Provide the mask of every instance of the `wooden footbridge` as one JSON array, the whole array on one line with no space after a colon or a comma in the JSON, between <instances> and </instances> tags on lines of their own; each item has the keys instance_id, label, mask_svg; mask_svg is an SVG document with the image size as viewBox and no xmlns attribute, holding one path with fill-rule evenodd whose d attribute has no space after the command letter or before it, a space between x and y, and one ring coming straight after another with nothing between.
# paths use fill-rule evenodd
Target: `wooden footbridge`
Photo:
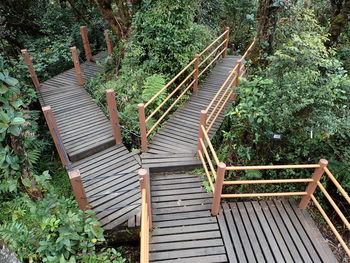
<instances>
[{"instance_id":1,"label":"wooden footbridge","mask_svg":"<svg viewBox=\"0 0 350 263\"><path fill-rule=\"evenodd\" d=\"M237 93L239 77L245 74L244 60L252 45L247 50L243 56L227 56L229 28L201 52L152 98L138 106L142 154L128 151L122 143L117 107L113 90L106 90L109 120L95 104L83 87L85 80L103 70L94 62L107 58L108 52L102 52L92 57L85 26L81 30L87 62L80 63L74 46L72 50L74 68L42 83L37 78L27 51L22 51L40 100L46 120L62 162L67 168L75 196L80 208L94 210L104 229L109 230L121 227L141 226L141 262L304 262L338 262L326 242L305 209L310 202L316 206L346 252L350 256L349 248L313 193L320 190L349 231L350 223L319 180L329 179L350 205L350 198L327 168L327 160L322 160L317 164L228 167L220 161L210 139L220 127L227 110L234 101ZM310 178L296 179L233 181L225 180L225 174L239 170L261 170L266 169L311 169ZM269 184L305 184L305 191L272 193L230 193L227 187L234 185ZM188 172L195 168L203 168L210 189L209 193L203 186L203 177ZM112 46L106 33L108 51L112 52ZM301 197L299 203L287 198L291 196ZM238 201L245 197L250 201ZM273 197L266 200L261 197Z\"/></svg>"}]
</instances>

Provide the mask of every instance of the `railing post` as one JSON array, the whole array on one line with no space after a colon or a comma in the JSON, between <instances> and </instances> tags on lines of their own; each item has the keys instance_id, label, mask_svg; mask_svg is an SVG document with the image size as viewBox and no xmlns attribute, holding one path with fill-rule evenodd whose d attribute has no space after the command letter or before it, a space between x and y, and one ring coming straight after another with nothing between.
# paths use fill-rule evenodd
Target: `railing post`
<instances>
[{"instance_id":1,"label":"railing post","mask_svg":"<svg viewBox=\"0 0 350 263\"><path fill-rule=\"evenodd\" d=\"M87 201L85 192L82 180L80 175L80 171L77 169L68 172L69 177L73 190L74 195L80 209L82 210L86 210L88 205L88 201Z\"/></svg>"},{"instance_id":2,"label":"railing post","mask_svg":"<svg viewBox=\"0 0 350 263\"><path fill-rule=\"evenodd\" d=\"M48 126L53 139L58 153L61 161L64 165L67 165L68 160L65 159L64 150L65 149L61 149L64 147L61 138L57 138L61 136L60 135L54 115L50 106L46 106L42 108L43 113ZM62 145L60 147L60 140Z\"/></svg>"},{"instance_id":3,"label":"railing post","mask_svg":"<svg viewBox=\"0 0 350 263\"><path fill-rule=\"evenodd\" d=\"M307 195L303 196L299 204L299 209L303 209L302 210L306 208L311 198L312 193L313 194L317 187L317 182L321 180L320 179L322 176L324 172L324 168L327 167L328 163L328 161L324 159L321 159L319 162L320 167L315 169L315 170L312 177L313 181L309 183L306 189Z\"/></svg>"},{"instance_id":4,"label":"railing post","mask_svg":"<svg viewBox=\"0 0 350 263\"><path fill-rule=\"evenodd\" d=\"M88 38L87 30L86 26L81 26L80 29L81 34L84 48L86 56L86 60L88 61L92 61L93 59L91 52L91 51Z\"/></svg>"},{"instance_id":5,"label":"railing post","mask_svg":"<svg viewBox=\"0 0 350 263\"><path fill-rule=\"evenodd\" d=\"M218 215L220 207L221 198L223 182L224 180L226 167L225 163L220 162L218 165L216 177L214 193L213 201L212 206L211 215L214 216Z\"/></svg>"},{"instance_id":6,"label":"railing post","mask_svg":"<svg viewBox=\"0 0 350 263\"><path fill-rule=\"evenodd\" d=\"M122 143L121 131L120 128L118 113L115 98L115 93L113 89L107 89L106 92L106 97L109 115L114 137L117 145Z\"/></svg>"},{"instance_id":7,"label":"railing post","mask_svg":"<svg viewBox=\"0 0 350 263\"><path fill-rule=\"evenodd\" d=\"M21 52L23 54L25 62L27 65L31 78L33 83L37 90L38 89L40 88L40 83L37 76L33 66L32 62L30 58L30 56L27 50L26 49L22 49Z\"/></svg>"},{"instance_id":8,"label":"railing post","mask_svg":"<svg viewBox=\"0 0 350 263\"><path fill-rule=\"evenodd\" d=\"M74 66L76 73L76 77L78 85L83 86L84 84L84 82L81 69L80 66L79 59L77 54L77 50L75 46L73 47L71 47L72 58L73 60Z\"/></svg>"},{"instance_id":9,"label":"railing post","mask_svg":"<svg viewBox=\"0 0 350 263\"><path fill-rule=\"evenodd\" d=\"M222 57L225 58L227 54L227 50L229 41L229 27L226 27L226 31L227 31L225 35L225 39L226 41L224 49L225 51L223 53Z\"/></svg>"},{"instance_id":10,"label":"railing post","mask_svg":"<svg viewBox=\"0 0 350 263\"><path fill-rule=\"evenodd\" d=\"M148 150L147 133L146 121L145 112L145 108L143 103L139 103L141 104L138 104L138 110L139 118L140 130L141 144L141 148L142 152L146 152Z\"/></svg>"},{"instance_id":11,"label":"railing post","mask_svg":"<svg viewBox=\"0 0 350 263\"><path fill-rule=\"evenodd\" d=\"M104 32L105 39L107 47L107 50L110 55L113 51L113 46L109 36L109 30L106 29Z\"/></svg>"},{"instance_id":12,"label":"railing post","mask_svg":"<svg viewBox=\"0 0 350 263\"><path fill-rule=\"evenodd\" d=\"M198 83L199 67L199 59L200 55L198 54L195 55L194 70L195 70L194 75L194 81L195 81L193 85L193 93L197 93L198 89Z\"/></svg>"},{"instance_id":13,"label":"railing post","mask_svg":"<svg viewBox=\"0 0 350 263\"><path fill-rule=\"evenodd\" d=\"M144 188L146 192L147 213L148 213L149 223L149 229L151 230L153 226L152 215L151 199L150 188L150 179L148 171L145 169L140 169L138 173L138 175L139 173L141 192Z\"/></svg>"},{"instance_id":14,"label":"railing post","mask_svg":"<svg viewBox=\"0 0 350 263\"><path fill-rule=\"evenodd\" d=\"M201 126L204 126L206 129L207 119L207 110L201 110L200 115L199 129L198 136L198 145L197 150L199 151L203 151L202 146L200 142L200 138L201 139L204 141L204 136L203 132L201 128Z\"/></svg>"},{"instance_id":15,"label":"railing post","mask_svg":"<svg viewBox=\"0 0 350 263\"><path fill-rule=\"evenodd\" d=\"M237 76L233 84L234 87L237 87L239 82L240 73L241 67L241 60L238 60L237 63L237 67L236 72Z\"/></svg>"}]
</instances>

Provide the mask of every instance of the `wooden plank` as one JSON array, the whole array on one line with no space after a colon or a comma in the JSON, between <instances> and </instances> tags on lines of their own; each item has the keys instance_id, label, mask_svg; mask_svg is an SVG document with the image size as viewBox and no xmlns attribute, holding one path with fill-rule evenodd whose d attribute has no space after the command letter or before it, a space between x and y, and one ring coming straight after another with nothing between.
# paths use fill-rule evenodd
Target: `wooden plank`
<instances>
[{"instance_id":1,"label":"wooden plank","mask_svg":"<svg viewBox=\"0 0 350 263\"><path fill-rule=\"evenodd\" d=\"M297 246L297 248L301 256L302 256L303 262L312 262L312 260L309 255L308 252L299 236L297 231L294 227L282 205L281 201L276 201L274 202L278 211L283 219L283 221L294 242Z\"/></svg>"},{"instance_id":2,"label":"wooden plank","mask_svg":"<svg viewBox=\"0 0 350 263\"><path fill-rule=\"evenodd\" d=\"M261 207L257 201L252 201L254 202L251 202L262 229L271 249L275 259L278 262L286 262L281 252L279 247L276 241L276 239L272 232L272 231L264 215ZM291 257L287 260L291 260L287 262L291 262L292 258Z\"/></svg>"},{"instance_id":3,"label":"wooden plank","mask_svg":"<svg viewBox=\"0 0 350 263\"><path fill-rule=\"evenodd\" d=\"M286 245L291 254L293 258L294 262L303 262L303 261L300 254L296 247L280 215L279 214L275 204L271 201L266 201L266 204L269 210L271 216L274 220L282 236L286 243Z\"/></svg>"},{"instance_id":4,"label":"wooden plank","mask_svg":"<svg viewBox=\"0 0 350 263\"><path fill-rule=\"evenodd\" d=\"M231 232L231 239L232 237L234 247L238 254L238 258L243 260L241 262L252 262L256 261L251 243L250 242L246 231L238 208L236 203L230 203L228 207L223 205L225 216L229 226L231 225L236 227L228 228ZM232 212L232 217L231 215Z\"/></svg>"},{"instance_id":5,"label":"wooden plank","mask_svg":"<svg viewBox=\"0 0 350 263\"><path fill-rule=\"evenodd\" d=\"M216 263L227 262L227 260L226 255L222 254L223 255L204 256L202 256L186 258L179 259L179 258L171 260L171 259L162 260L158 261L158 260L154 262L161 263L203 263Z\"/></svg>"},{"instance_id":6,"label":"wooden plank","mask_svg":"<svg viewBox=\"0 0 350 263\"><path fill-rule=\"evenodd\" d=\"M171 243L171 248L169 248L169 244L167 243L159 243L150 247L150 252L166 251L170 249L175 250L184 249L188 249L204 247L208 247L223 246L223 241L219 238L215 239L195 240L186 241L176 242Z\"/></svg>"},{"instance_id":7,"label":"wooden plank","mask_svg":"<svg viewBox=\"0 0 350 263\"><path fill-rule=\"evenodd\" d=\"M230 263L240 262L238 261L246 262L245 259L243 248L241 251L235 252L233 245L233 241L231 239L228 227L232 228L236 226L232 225L227 225L223 213L223 209L220 209L219 213L217 217L223 242L224 242L226 252L228 259ZM240 252L244 255L240 257L237 256Z\"/></svg>"}]
</instances>

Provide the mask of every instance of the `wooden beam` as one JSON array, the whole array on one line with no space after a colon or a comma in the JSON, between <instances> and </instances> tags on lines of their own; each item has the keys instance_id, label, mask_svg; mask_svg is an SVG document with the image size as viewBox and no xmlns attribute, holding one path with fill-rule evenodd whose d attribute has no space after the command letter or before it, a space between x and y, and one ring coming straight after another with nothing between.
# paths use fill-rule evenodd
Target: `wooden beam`
<instances>
[{"instance_id":1,"label":"wooden beam","mask_svg":"<svg viewBox=\"0 0 350 263\"><path fill-rule=\"evenodd\" d=\"M198 84L199 68L199 59L200 55L198 54L195 55L194 70L195 70L194 74L194 78L193 93L195 93L195 95L198 91Z\"/></svg>"},{"instance_id":2,"label":"wooden beam","mask_svg":"<svg viewBox=\"0 0 350 263\"><path fill-rule=\"evenodd\" d=\"M229 40L229 29L231 28L227 27L226 27L225 42L226 40L224 50L226 51L224 51L222 56L224 59L227 55L227 51Z\"/></svg>"},{"instance_id":3,"label":"wooden beam","mask_svg":"<svg viewBox=\"0 0 350 263\"><path fill-rule=\"evenodd\" d=\"M197 151L203 151L203 148L200 142L200 140L201 138L204 142L204 133L201 127L202 125L205 129L206 128L207 116L207 110L202 110L200 113L200 119L198 135L198 142Z\"/></svg>"}]
</instances>

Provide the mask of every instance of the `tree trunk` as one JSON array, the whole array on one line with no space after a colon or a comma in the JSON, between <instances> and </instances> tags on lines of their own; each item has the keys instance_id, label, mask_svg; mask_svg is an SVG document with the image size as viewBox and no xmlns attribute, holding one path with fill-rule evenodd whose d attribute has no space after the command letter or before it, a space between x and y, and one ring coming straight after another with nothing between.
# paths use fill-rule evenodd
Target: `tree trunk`
<instances>
[{"instance_id":1,"label":"tree trunk","mask_svg":"<svg viewBox=\"0 0 350 263\"><path fill-rule=\"evenodd\" d=\"M138 0L130 1L132 0L114 0L115 4L117 8L117 12L114 12L112 6L113 0L93 0L96 5L100 11L101 14L105 20L109 25L114 33L121 39L127 39L128 35L131 25L132 20L132 16L141 2Z\"/></svg>"},{"instance_id":2,"label":"tree trunk","mask_svg":"<svg viewBox=\"0 0 350 263\"><path fill-rule=\"evenodd\" d=\"M257 18L258 22L256 42L247 58L252 61L253 66L267 65L267 61L266 59L268 55L272 54L273 50L273 45L274 35L278 18L278 14L279 6L273 6L274 0L259 0L259 6L257 12Z\"/></svg>"},{"instance_id":3,"label":"tree trunk","mask_svg":"<svg viewBox=\"0 0 350 263\"><path fill-rule=\"evenodd\" d=\"M331 2L333 9L333 17L332 17L330 26L329 31L329 36L330 34L329 40L326 44L327 47L331 47L338 42L339 37L340 35L343 31L350 18L350 0L338 1L331 0Z\"/></svg>"}]
</instances>

